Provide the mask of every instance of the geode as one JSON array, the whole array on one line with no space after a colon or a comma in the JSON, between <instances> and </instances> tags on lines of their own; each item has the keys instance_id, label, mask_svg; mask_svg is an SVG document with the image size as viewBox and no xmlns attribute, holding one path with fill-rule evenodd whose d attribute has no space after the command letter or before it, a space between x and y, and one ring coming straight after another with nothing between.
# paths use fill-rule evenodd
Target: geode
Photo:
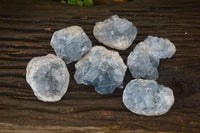
<instances>
[{"instance_id":1,"label":"geode","mask_svg":"<svg viewBox=\"0 0 200 133\"><path fill-rule=\"evenodd\" d=\"M31 87L33 91L35 96L40 100L46 102L55 102L60 100L66 92L68 88L69 80L70 76L68 70L64 61L60 58L59 57L52 54L48 54L47 56L35 57L28 63L26 70L26 81L28 82Z\"/></svg>"},{"instance_id":2,"label":"geode","mask_svg":"<svg viewBox=\"0 0 200 133\"><path fill-rule=\"evenodd\" d=\"M94 85L95 87L96 92L100 93L101 94L111 94L116 88L121 86L123 82L124 76L127 68L123 61L118 52L110 50L108 50L105 48L101 46L94 46L89 53L82 58L82 59L77 62L75 66L76 70L74 77L77 83L80 84L90 85Z\"/></svg>"},{"instance_id":3,"label":"geode","mask_svg":"<svg viewBox=\"0 0 200 133\"><path fill-rule=\"evenodd\" d=\"M175 53L176 49L173 43L172 43L167 39L160 38L156 37L149 36L142 42L140 42L130 54L128 57L127 62L128 67L131 73L134 78L141 78L157 80L159 74L157 68L159 65L160 59L169 58L171 58L174 53Z\"/></svg>"},{"instance_id":4,"label":"geode","mask_svg":"<svg viewBox=\"0 0 200 133\"><path fill-rule=\"evenodd\" d=\"M173 91L169 88L162 85L159 85L156 81L152 80L135 79L135 80L130 81L127 85L123 93L123 102L126 107L132 112L140 115L153 116L161 115L164 114L169 111L174 102L174 98Z\"/></svg>"},{"instance_id":5,"label":"geode","mask_svg":"<svg viewBox=\"0 0 200 133\"><path fill-rule=\"evenodd\" d=\"M92 45L91 41L90 40L81 27L77 26L71 26L57 31L55 32L54 33L51 40L51 45L54 49L56 53L56 55L63 59L67 65L68 64L72 62L78 60L91 49Z\"/></svg>"},{"instance_id":6,"label":"geode","mask_svg":"<svg viewBox=\"0 0 200 133\"><path fill-rule=\"evenodd\" d=\"M112 16L108 19L107 19L102 22L97 22L95 26L94 25L93 33L96 39L100 42L109 47L114 48L120 50L126 50L133 42L136 36L137 32L137 30L133 23L124 18L120 18L116 15L115 15L113 16Z\"/></svg>"}]
</instances>

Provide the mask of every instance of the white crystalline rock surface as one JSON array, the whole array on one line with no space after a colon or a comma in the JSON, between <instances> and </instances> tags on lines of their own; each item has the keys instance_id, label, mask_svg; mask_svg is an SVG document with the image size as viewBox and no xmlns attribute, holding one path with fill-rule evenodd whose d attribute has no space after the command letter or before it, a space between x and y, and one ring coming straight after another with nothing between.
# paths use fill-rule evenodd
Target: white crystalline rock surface
<instances>
[{"instance_id":1,"label":"white crystalline rock surface","mask_svg":"<svg viewBox=\"0 0 200 133\"><path fill-rule=\"evenodd\" d=\"M128 57L127 62L128 67L131 73L134 78L142 78L155 80L158 78L159 74L157 68L159 65L160 59L169 58L173 57L172 56L176 51L176 49L173 43L172 43L167 39L160 38L156 37L149 36L142 42L140 42L130 54Z\"/></svg>"},{"instance_id":2,"label":"white crystalline rock surface","mask_svg":"<svg viewBox=\"0 0 200 133\"><path fill-rule=\"evenodd\" d=\"M31 87L33 91L35 96L40 100L46 102L55 102L60 100L66 92L68 88L69 80L70 76L68 70L64 61L60 58L59 57L52 54L48 54L47 56L35 57L28 63L26 70L26 81L28 82Z\"/></svg>"},{"instance_id":3,"label":"white crystalline rock surface","mask_svg":"<svg viewBox=\"0 0 200 133\"><path fill-rule=\"evenodd\" d=\"M79 59L91 49L92 45L91 41L90 40L81 27L77 26L71 26L57 31L55 32L54 33L51 40L51 45L54 49L56 53L56 55L63 59L66 63L67 64L71 63L71 62L79 60Z\"/></svg>"},{"instance_id":4,"label":"white crystalline rock surface","mask_svg":"<svg viewBox=\"0 0 200 133\"><path fill-rule=\"evenodd\" d=\"M164 114L169 111L174 102L174 98L173 91L169 88L162 85L159 85L156 81L152 80L135 79L135 80L130 81L127 85L123 93L123 102L126 107L132 112L140 115L153 116L161 115Z\"/></svg>"},{"instance_id":5,"label":"white crystalline rock surface","mask_svg":"<svg viewBox=\"0 0 200 133\"><path fill-rule=\"evenodd\" d=\"M77 62L75 66L76 70L74 77L77 83L80 84L90 85L94 85L95 87L96 92L100 93L101 94L109 94L113 93L114 90L122 85L125 74L127 68L123 61L118 52L109 50L101 46L94 46L89 53L82 58L82 59Z\"/></svg>"},{"instance_id":6,"label":"white crystalline rock surface","mask_svg":"<svg viewBox=\"0 0 200 133\"><path fill-rule=\"evenodd\" d=\"M120 18L116 15L112 16L108 19L107 19L102 22L97 22L95 26L94 25L93 33L96 39L100 42L109 47L114 48L120 50L124 50L128 48L133 42L136 36L137 32L137 30L133 23L124 18Z\"/></svg>"}]
</instances>

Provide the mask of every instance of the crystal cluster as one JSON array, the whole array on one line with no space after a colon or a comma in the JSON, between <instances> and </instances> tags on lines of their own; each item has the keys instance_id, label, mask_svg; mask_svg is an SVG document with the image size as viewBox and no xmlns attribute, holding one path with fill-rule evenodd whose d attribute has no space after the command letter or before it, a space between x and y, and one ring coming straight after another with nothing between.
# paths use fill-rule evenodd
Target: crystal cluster
<instances>
[{"instance_id":1,"label":"crystal cluster","mask_svg":"<svg viewBox=\"0 0 200 133\"><path fill-rule=\"evenodd\" d=\"M156 81L152 80L135 79L135 80L130 81L127 85L123 93L123 102L126 107L131 111L135 113L140 115L153 116L165 114L170 109L174 102L174 100L173 91L169 88L162 85L159 85Z\"/></svg>"},{"instance_id":2,"label":"crystal cluster","mask_svg":"<svg viewBox=\"0 0 200 133\"><path fill-rule=\"evenodd\" d=\"M71 26L57 31L55 32L54 33L51 40L51 45L54 49L56 53L56 55L63 59L66 63L67 64L71 63L71 62L79 60L81 57L91 49L92 44L90 40L81 27L77 26Z\"/></svg>"},{"instance_id":3,"label":"crystal cluster","mask_svg":"<svg viewBox=\"0 0 200 133\"><path fill-rule=\"evenodd\" d=\"M90 85L94 85L97 92L101 94L112 94L115 89L116 88L121 86L123 82L124 76L127 68L123 61L118 52L112 51L105 48L101 46L94 46L89 53L76 63L75 68L76 66L76 71L74 77L77 83L80 84Z\"/></svg>"},{"instance_id":4,"label":"crystal cluster","mask_svg":"<svg viewBox=\"0 0 200 133\"><path fill-rule=\"evenodd\" d=\"M158 73L157 66L158 68L160 59L169 58L173 57L172 56L176 51L174 44L167 39L160 38L156 37L149 36L142 42L140 42L130 54L128 57L127 64L129 69L131 73L134 78L141 78L157 80L159 74Z\"/></svg>"},{"instance_id":5,"label":"crystal cluster","mask_svg":"<svg viewBox=\"0 0 200 133\"><path fill-rule=\"evenodd\" d=\"M124 50L128 48L133 42L136 36L137 32L137 30L133 23L124 18L123 19L118 17L117 15L113 15L115 16L111 16L109 19L102 21L104 22L97 22L95 26L94 25L93 33L96 39L100 42L109 47L114 48L120 50Z\"/></svg>"},{"instance_id":6,"label":"crystal cluster","mask_svg":"<svg viewBox=\"0 0 200 133\"><path fill-rule=\"evenodd\" d=\"M68 88L69 80L69 74L68 70L64 61L58 57L52 54L48 54L47 56L35 57L28 63L26 70L26 79L27 81L30 85L36 97L40 100L46 102L52 102L59 101L63 96L66 92Z\"/></svg>"}]
</instances>

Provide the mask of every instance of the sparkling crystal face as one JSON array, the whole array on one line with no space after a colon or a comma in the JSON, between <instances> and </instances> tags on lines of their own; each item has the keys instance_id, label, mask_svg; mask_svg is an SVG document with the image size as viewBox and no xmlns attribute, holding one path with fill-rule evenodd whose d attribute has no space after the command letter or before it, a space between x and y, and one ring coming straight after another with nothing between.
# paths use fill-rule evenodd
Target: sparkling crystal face
<instances>
[{"instance_id":1,"label":"sparkling crystal face","mask_svg":"<svg viewBox=\"0 0 200 133\"><path fill-rule=\"evenodd\" d=\"M40 57L36 57L31 60L28 64L27 68L26 79L27 81L30 85L38 99L42 101L49 102L59 101L66 92L68 87L69 79L69 73L65 64L60 58L54 55L50 54L49 55Z\"/></svg>"},{"instance_id":2,"label":"sparkling crystal face","mask_svg":"<svg viewBox=\"0 0 200 133\"><path fill-rule=\"evenodd\" d=\"M101 46L96 46L91 49L91 51L80 60L76 63L75 68L76 66L76 71L74 77L77 83L80 84L90 85L94 85L97 92L101 94L111 94L116 88L121 86L123 82L124 76L127 68L123 61L118 52L112 51L105 48Z\"/></svg>"},{"instance_id":3,"label":"sparkling crystal face","mask_svg":"<svg viewBox=\"0 0 200 133\"><path fill-rule=\"evenodd\" d=\"M132 112L140 115L153 116L165 114L170 109L174 102L174 98L173 91L169 88L162 85L157 84L157 82L153 80L148 80L137 79L130 81L127 85L123 93L123 102L126 107Z\"/></svg>"},{"instance_id":4,"label":"sparkling crystal face","mask_svg":"<svg viewBox=\"0 0 200 133\"><path fill-rule=\"evenodd\" d=\"M66 63L67 64L71 63L71 62L79 60L81 57L91 49L92 44L90 40L81 27L77 26L73 26L59 30L55 32L54 33L51 40L51 45L54 49L56 53L56 55L63 59Z\"/></svg>"},{"instance_id":5,"label":"sparkling crystal face","mask_svg":"<svg viewBox=\"0 0 200 133\"><path fill-rule=\"evenodd\" d=\"M158 73L157 67L159 66L160 59L169 58L171 58L173 54L174 54L176 50L175 47L169 40L161 38L149 36L149 37L142 42L140 42L130 54L128 57L127 62L128 67L131 73L134 78L140 78L156 80L157 79L159 74Z\"/></svg>"},{"instance_id":6,"label":"sparkling crystal face","mask_svg":"<svg viewBox=\"0 0 200 133\"><path fill-rule=\"evenodd\" d=\"M107 46L120 50L124 50L128 48L133 42L136 36L137 32L137 30L135 26L131 22L126 19L119 18L117 15L113 15L115 16L112 16L108 19L102 22L97 22L95 26L94 27L93 33L96 39L100 42Z\"/></svg>"}]
</instances>

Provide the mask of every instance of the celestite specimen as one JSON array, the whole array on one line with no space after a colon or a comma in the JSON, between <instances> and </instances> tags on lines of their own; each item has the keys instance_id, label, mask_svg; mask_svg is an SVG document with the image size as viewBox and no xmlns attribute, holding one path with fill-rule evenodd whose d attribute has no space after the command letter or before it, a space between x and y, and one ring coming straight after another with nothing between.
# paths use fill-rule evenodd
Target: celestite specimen
<instances>
[{"instance_id":1,"label":"celestite specimen","mask_svg":"<svg viewBox=\"0 0 200 133\"><path fill-rule=\"evenodd\" d=\"M107 19L102 22L97 22L95 26L94 25L93 33L96 39L100 42L109 47L114 48L120 50L126 50L133 42L136 36L137 32L137 30L133 23L124 18L120 18L116 15L115 15L113 16L112 16L108 19Z\"/></svg>"},{"instance_id":2,"label":"celestite specimen","mask_svg":"<svg viewBox=\"0 0 200 133\"><path fill-rule=\"evenodd\" d=\"M53 47L55 51L57 56L58 56L64 60L66 64L68 64L74 61L76 61L78 60L91 49L92 45L91 41L90 40L81 27L77 26L72 26L56 31L53 35L50 43L52 47Z\"/></svg>"},{"instance_id":3,"label":"celestite specimen","mask_svg":"<svg viewBox=\"0 0 200 133\"><path fill-rule=\"evenodd\" d=\"M173 91L169 88L162 85L159 85L156 81L152 80L135 79L135 80L130 81L127 85L123 93L123 102L126 107L132 112L140 115L153 116L161 115L164 114L169 111L174 102L174 98Z\"/></svg>"},{"instance_id":4,"label":"celestite specimen","mask_svg":"<svg viewBox=\"0 0 200 133\"><path fill-rule=\"evenodd\" d=\"M77 83L80 84L90 85L94 85L95 87L96 92L100 93L101 94L111 94L116 88L121 86L123 82L124 76L127 68L123 61L118 52L110 50L108 50L105 48L101 46L94 46L89 53L82 58L82 59L77 62L75 66L76 70L74 77Z\"/></svg>"},{"instance_id":5,"label":"celestite specimen","mask_svg":"<svg viewBox=\"0 0 200 133\"><path fill-rule=\"evenodd\" d=\"M60 100L66 92L68 88L69 80L70 76L68 70L64 61L60 58L59 57L52 54L48 54L47 56L35 57L28 63L26 70L26 81L28 82L31 87L33 91L35 96L40 100L46 102L55 102Z\"/></svg>"},{"instance_id":6,"label":"celestite specimen","mask_svg":"<svg viewBox=\"0 0 200 133\"><path fill-rule=\"evenodd\" d=\"M172 43L167 39L160 38L156 37L149 36L142 42L140 42L130 54L128 57L127 62L128 67L131 73L134 78L142 78L155 80L157 79L159 74L157 68L159 65L160 59L169 58L173 57L172 56L176 51L176 49L173 43Z\"/></svg>"},{"instance_id":7,"label":"celestite specimen","mask_svg":"<svg viewBox=\"0 0 200 133\"><path fill-rule=\"evenodd\" d=\"M128 57L127 64L129 69L131 73L134 78L141 78L152 79L156 80L158 77L158 73L157 68L159 64L159 59L153 56L149 55L148 48L147 46L143 45L137 45L134 50L133 53L132 51Z\"/></svg>"},{"instance_id":8,"label":"celestite specimen","mask_svg":"<svg viewBox=\"0 0 200 133\"><path fill-rule=\"evenodd\" d=\"M149 49L149 53L150 55L160 59L171 58L174 54L176 52L176 48L174 44L170 41L167 39L157 37L149 36L143 41L145 42L141 42L143 43L139 45L146 45Z\"/></svg>"}]
</instances>

